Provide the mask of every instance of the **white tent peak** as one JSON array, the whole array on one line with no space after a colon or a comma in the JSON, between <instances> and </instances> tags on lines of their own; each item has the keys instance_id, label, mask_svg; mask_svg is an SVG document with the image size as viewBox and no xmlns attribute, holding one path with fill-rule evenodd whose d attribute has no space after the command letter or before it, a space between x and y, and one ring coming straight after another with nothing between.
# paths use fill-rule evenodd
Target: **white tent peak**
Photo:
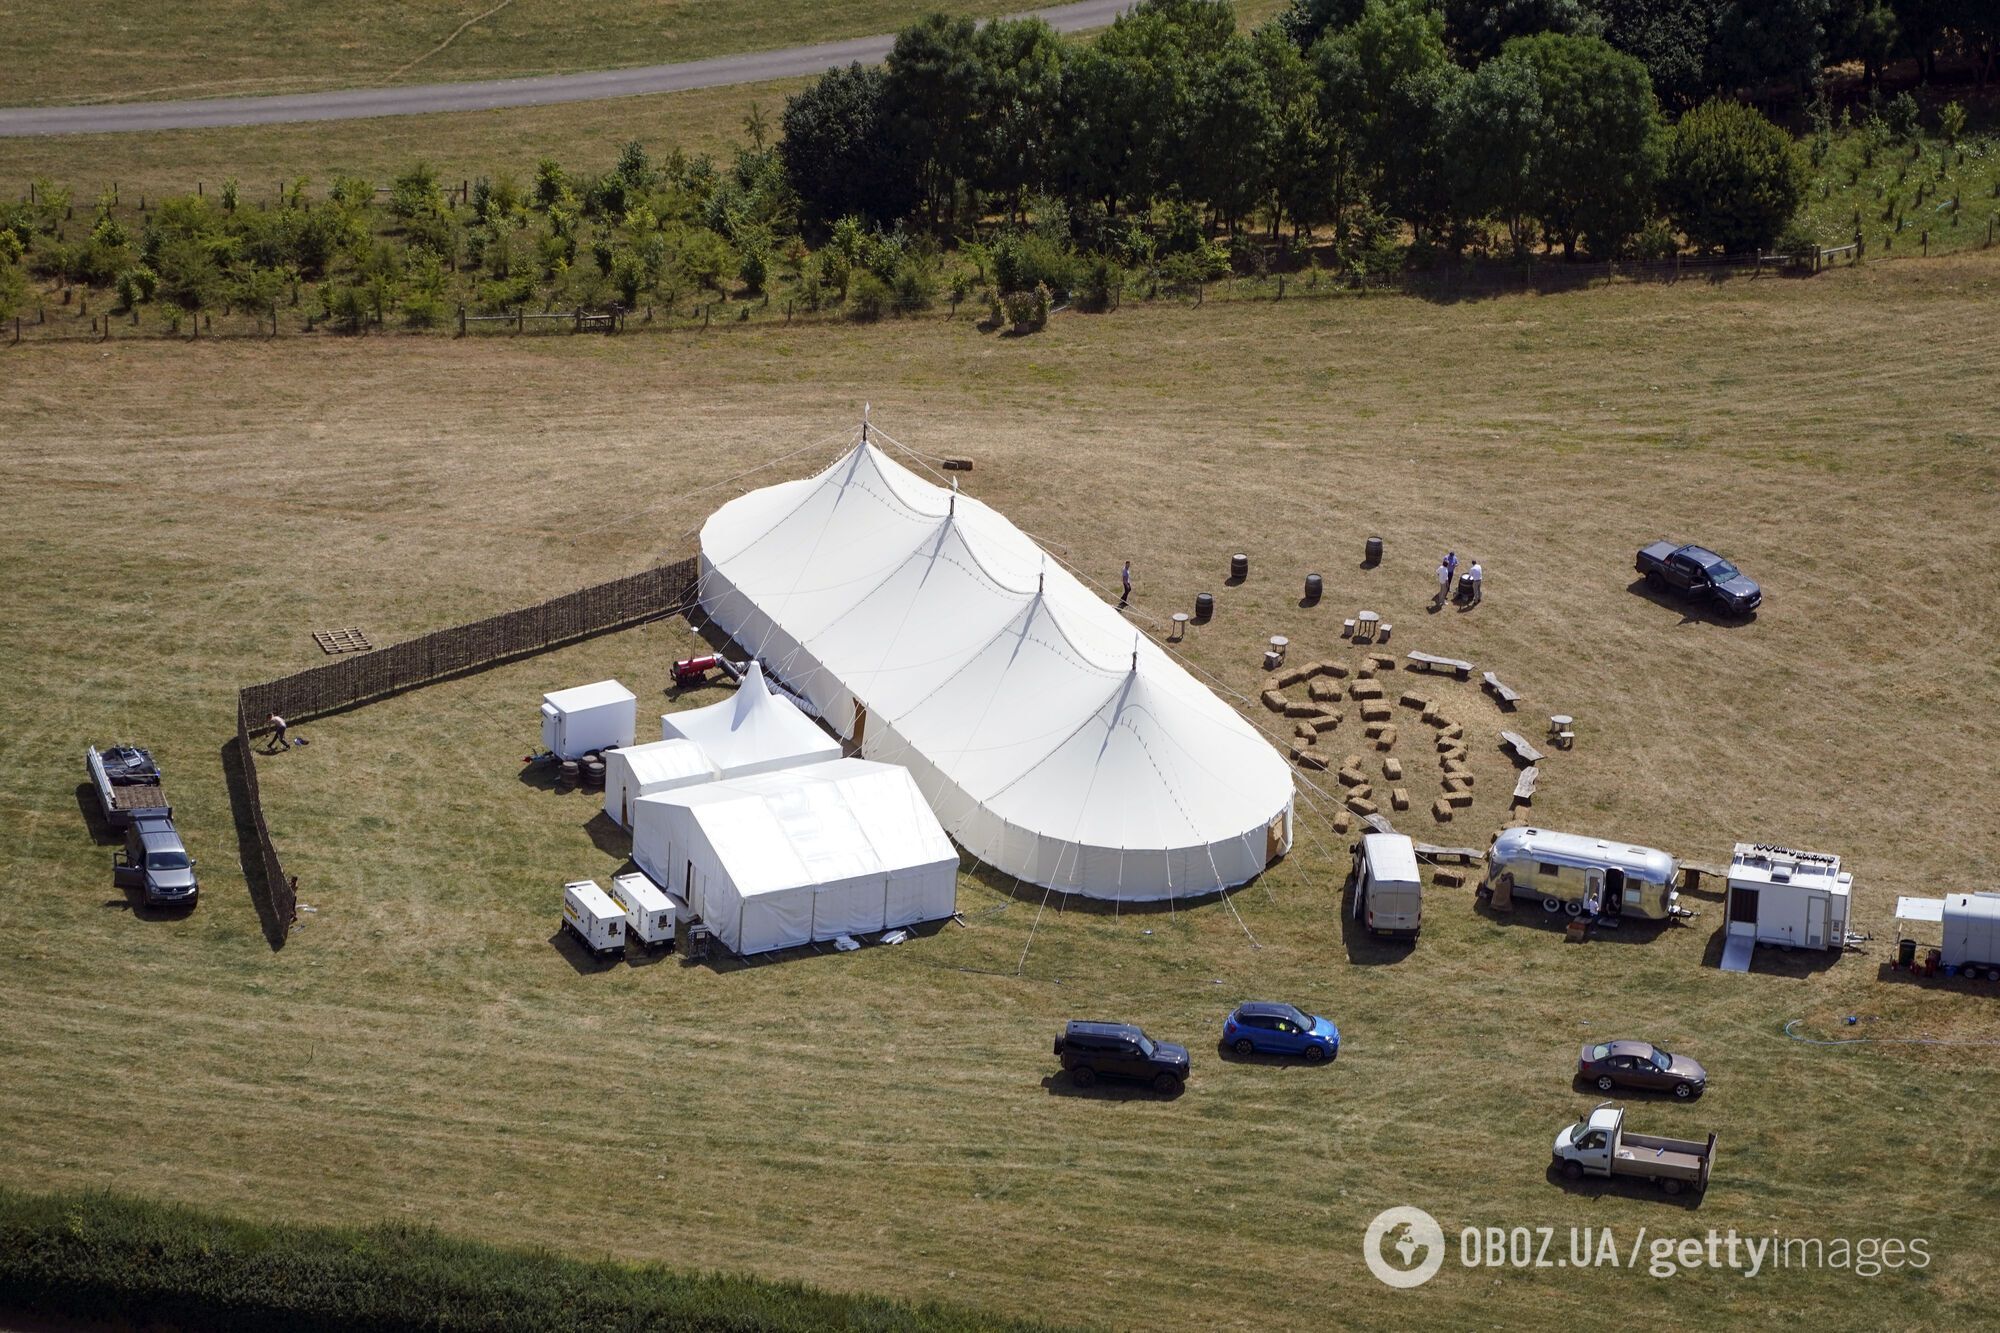
<instances>
[{"instance_id":1,"label":"white tent peak","mask_svg":"<svg viewBox=\"0 0 2000 1333\"><path fill-rule=\"evenodd\" d=\"M752 657L734 696L734 708L732 716L732 729L740 728L748 722L764 701L770 699L770 692L760 662Z\"/></svg>"}]
</instances>

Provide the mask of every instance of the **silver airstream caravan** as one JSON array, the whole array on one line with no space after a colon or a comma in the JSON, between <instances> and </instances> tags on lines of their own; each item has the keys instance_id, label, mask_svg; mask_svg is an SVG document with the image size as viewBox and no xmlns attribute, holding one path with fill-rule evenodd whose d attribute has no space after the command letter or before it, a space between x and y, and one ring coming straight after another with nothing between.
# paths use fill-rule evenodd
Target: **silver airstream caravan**
<instances>
[{"instance_id":1,"label":"silver airstream caravan","mask_svg":"<svg viewBox=\"0 0 2000 1333\"><path fill-rule=\"evenodd\" d=\"M1546 912L1662 921L1671 916L1677 902L1677 862L1666 852L1621 842L1530 827L1502 829L1489 849L1482 889L1489 893L1494 907L1505 909L1515 900L1539 902Z\"/></svg>"}]
</instances>

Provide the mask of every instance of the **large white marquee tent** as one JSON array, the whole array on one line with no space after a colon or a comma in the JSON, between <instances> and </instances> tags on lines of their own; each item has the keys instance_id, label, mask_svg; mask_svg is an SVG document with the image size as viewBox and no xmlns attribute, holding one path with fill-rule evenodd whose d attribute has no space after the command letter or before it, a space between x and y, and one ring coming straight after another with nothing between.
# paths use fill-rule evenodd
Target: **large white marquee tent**
<instances>
[{"instance_id":1,"label":"large white marquee tent","mask_svg":"<svg viewBox=\"0 0 2000 1333\"><path fill-rule=\"evenodd\" d=\"M970 497L930 484L864 441L820 475L757 490L723 505L702 528L700 594L705 612L865 756L907 766L944 827L973 855L1022 881L1107 899L1156 900L1219 890L1249 880L1290 848L1293 787L1284 759L1252 726L996 511Z\"/></svg>"},{"instance_id":2,"label":"large white marquee tent","mask_svg":"<svg viewBox=\"0 0 2000 1333\"><path fill-rule=\"evenodd\" d=\"M954 912L959 856L904 768L852 758L664 791L635 801L633 857L652 879L681 896L726 947L739 954L751 954L948 917Z\"/></svg>"},{"instance_id":3,"label":"large white marquee tent","mask_svg":"<svg viewBox=\"0 0 2000 1333\"><path fill-rule=\"evenodd\" d=\"M683 786L714 781L719 775L699 745L686 739L669 739L604 751L605 776L605 812L613 821L629 830L634 802L643 795Z\"/></svg>"},{"instance_id":4,"label":"large white marquee tent","mask_svg":"<svg viewBox=\"0 0 2000 1333\"><path fill-rule=\"evenodd\" d=\"M770 690L758 663L753 660L733 697L708 706L662 715L663 739L685 739L695 743L721 777L729 778L840 758L841 746L789 700Z\"/></svg>"}]
</instances>

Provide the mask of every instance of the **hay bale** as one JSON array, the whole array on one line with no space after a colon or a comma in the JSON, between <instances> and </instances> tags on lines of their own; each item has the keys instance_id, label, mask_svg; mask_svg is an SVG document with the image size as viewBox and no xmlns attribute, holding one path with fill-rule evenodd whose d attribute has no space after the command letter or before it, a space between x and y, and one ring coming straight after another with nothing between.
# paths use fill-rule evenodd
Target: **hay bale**
<instances>
[{"instance_id":1,"label":"hay bale","mask_svg":"<svg viewBox=\"0 0 2000 1333\"><path fill-rule=\"evenodd\" d=\"M1386 702L1370 700L1361 704L1360 713L1364 720L1372 724L1389 722L1394 712Z\"/></svg>"},{"instance_id":2,"label":"hay bale","mask_svg":"<svg viewBox=\"0 0 2000 1333\"><path fill-rule=\"evenodd\" d=\"M1273 689L1267 689L1261 694L1261 699L1265 707L1272 711L1282 713L1287 709L1288 701L1282 693Z\"/></svg>"},{"instance_id":3,"label":"hay bale","mask_svg":"<svg viewBox=\"0 0 2000 1333\"><path fill-rule=\"evenodd\" d=\"M1337 833L1346 834L1352 826L1352 816L1344 808L1336 811L1331 821L1334 829Z\"/></svg>"},{"instance_id":4,"label":"hay bale","mask_svg":"<svg viewBox=\"0 0 2000 1333\"><path fill-rule=\"evenodd\" d=\"M1403 693L1399 698L1399 702L1402 706L1418 710L1422 714L1429 714L1432 710L1431 701L1412 691Z\"/></svg>"},{"instance_id":5,"label":"hay bale","mask_svg":"<svg viewBox=\"0 0 2000 1333\"><path fill-rule=\"evenodd\" d=\"M1401 787L1394 787L1391 791L1391 803L1393 808L1398 811L1408 810L1410 803L1410 798L1407 788Z\"/></svg>"},{"instance_id":6,"label":"hay bale","mask_svg":"<svg viewBox=\"0 0 2000 1333\"><path fill-rule=\"evenodd\" d=\"M1471 774L1470 770L1461 759L1446 758L1441 762L1441 767L1445 776L1461 776L1471 779Z\"/></svg>"},{"instance_id":7,"label":"hay bale","mask_svg":"<svg viewBox=\"0 0 2000 1333\"><path fill-rule=\"evenodd\" d=\"M1283 715L1292 718L1308 718L1316 715L1321 711L1319 706L1309 701L1287 701L1283 707Z\"/></svg>"},{"instance_id":8,"label":"hay bale","mask_svg":"<svg viewBox=\"0 0 2000 1333\"><path fill-rule=\"evenodd\" d=\"M1371 785L1365 782L1350 789L1347 793L1348 799L1373 800L1373 793Z\"/></svg>"},{"instance_id":9,"label":"hay bale","mask_svg":"<svg viewBox=\"0 0 2000 1333\"><path fill-rule=\"evenodd\" d=\"M1366 723L1365 734L1371 739L1379 737L1383 730L1390 725L1386 720L1373 720Z\"/></svg>"},{"instance_id":10,"label":"hay bale","mask_svg":"<svg viewBox=\"0 0 2000 1333\"><path fill-rule=\"evenodd\" d=\"M1441 752L1439 757L1442 765L1455 763L1463 766L1467 757L1466 751L1462 745L1457 745Z\"/></svg>"},{"instance_id":11,"label":"hay bale","mask_svg":"<svg viewBox=\"0 0 2000 1333\"><path fill-rule=\"evenodd\" d=\"M1350 683L1349 690L1353 700L1379 700L1385 696L1381 684L1370 679L1358 679Z\"/></svg>"},{"instance_id":12,"label":"hay bale","mask_svg":"<svg viewBox=\"0 0 2000 1333\"><path fill-rule=\"evenodd\" d=\"M1324 771L1329 765L1329 761L1325 756L1309 749L1302 749L1295 747L1295 759L1300 767L1314 771Z\"/></svg>"},{"instance_id":13,"label":"hay bale","mask_svg":"<svg viewBox=\"0 0 2000 1333\"><path fill-rule=\"evenodd\" d=\"M1463 726L1454 722L1439 728L1438 733L1440 738L1457 740L1463 738Z\"/></svg>"},{"instance_id":14,"label":"hay bale","mask_svg":"<svg viewBox=\"0 0 2000 1333\"><path fill-rule=\"evenodd\" d=\"M1311 677L1311 669L1302 666L1278 675L1275 679L1277 689L1287 689L1307 682Z\"/></svg>"},{"instance_id":15,"label":"hay bale","mask_svg":"<svg viewBox=\"0 0 2000 1333\"><path fill-rule=\"evenodd\" d=\"M1363 760L1363 756L1357 753L1353 753L1346 756L1342 764L1343 771L1352 771L1359 774Z\"/></svg>"},{"instance_id":16,"label":"hay bale","mask_svg":"<svg viewBox=\"0 0 2000 1333\"><path fill-rule=\"evenodd\" d=\"M1385 777L1392 781L1402 780L1403 775L1403 768L1400 759L1394 758L1388 758L1383 761L1383 769Z\"/></svg>"},{"instance_id":17,"label":"hay bale","mask_svg":"<svg viewBox=\"0 0 2000 1333\"><path fill-rule=\"evenodd\" d=\"M1350 668L1346 662L1334 660L1327 660L1318 664L1321 674L1338 678L1349 676Z\"/></svg>"},{"instance_id":18,"label":"hay bale","mask_svg":"<svg viewBox=\"0 0 2000 1333\"><path fill-rule=\"evenodd\" d=\"M1365 816L1377 813L1377 805L1368 799L1350 795L1346 803L1348 808L1358 815Z\"/></svg>"},{"instance_id":19,"label":"hay bale","mask_svg":"<svg viewBox=\"0 0 2000 1333\"><path fill-rule=\"evenodd\" d=\"M1457 888L1462 887L1466 881L1466 875L1464 871L1445 869L1436 869L1433 873L1433 882L1435 886Z\"/></svg>"},{"instance_id":20,"label":"hay bale","mask_svg":"<svg viewBox=\"0 0 2000 1333\"><path fill-rule=\"evenodd\" d=\"M1323 702L1338 700L1343 694L1342 686L1336 682L1325 679L1314 679L1308 685L1308 694L1311 699Z\"/></svg>"},{"instance_id":21,"label":"hay bale","mask_svg":"<svg viewBox=\"0 0 2000 1333\"><path fill-rule=\"evenodd\" d=\"M1355 677L1359 680L1373 680L1375 676L1375 669L1365 664L1355 669Z\"/></svg>"},{"instance_id":22,"label":"hay bale","mask_svg":"<svg viewBox=\"0 0 2000 1333\"><path fill-rule=\"evenodd\" d=\"M1443 779L1443 788L1446 792L1465 791L1471 790L1474 784L1471 774L1447 774Z\"/></svg>"},{"instance_id":23,"label":"hay bale","mask_svg":"<svg viewBox=\"0 0 2000 1333\"><path fill-rule=\"evenodd\" d=\"M1473 794L1468 790L1446 791L1441 798L1448 804L1456 808L1465 808L1473 802Z\"/></svg>"},{"instance_id":24,"label":"hay bale","mask_svg":"<svg viewBox=\"0 0 2000 1333\"><path fill-rule=\"evenodd\" d=\"M1376 748L1380 751L1386 751L1393 747L1397 739L1398 733L1395 724L1389 724L1376 738Z\"/></svg>"},{"instance_id":25,"label":"hay bale","mask_svg":"<svg viewBox=\"0 0 2000 1333\"><path fill-rule=\"evenodd\" d=\"M1318 733L1324 733L1332 730L1338 726L1343 719L1344 715L1340 710L1324 710L1317 716L1308 720L1308 724Z\"/></svg>"},{"instance_id":26,"label":"hay bale","mask_svg":"<svg viewBox=\"0 0 2000 1333\"><path fill-rule=\"evenodd\" d=\"M1368 655L1367 663L1378 671L1389 672L1395 671L1397 664L1396 658L1390 654L1376 653Z\"/></svg>"},{"instance_id":27,"label":"hay bale","mask_svg":"<svg viewBox=\"0 0 2000 1333\"><path fill-rule=\"evenodd\" d=\"M1351 763L1342 767L1337 774L1337 779L1343 786L1354 787L1365 785L1369 779Z\"/></svg>"},{"instance_id":28,"label":"hay bale","mask_svg":"<svg viewBox=\"0 0 2000 1333\"><path fill-rule=\"evenodd\" d=\"M1435 820L1440 823L1450 823L1453 817L1453 808L1440 797L1434 804L1432 811Z\"/></svg>"},{"instance_id":29,"label":"hay bale","mask_svg":"<svg viewBox=\"0 0 2000 1333\"><path fill-rule=\"evenodd\" d=\"M1435 727L1441 727L1449 724L1450 719L1437 710L1434 704L1426 707L1421 715L1421 720L1426 724Z\"/></svg>"},{"instance_id":30,"label":"hay bale","mask_svg":"<svg viewBox=\"0 0 2000 1333\"><path fill-rule=\"evenodd\" d=\"M1310 745L1315 742L1319 733L1307 722L1301 722L1294 726L1293 735L1305 745Z\"/></svg>"}]
</instances>

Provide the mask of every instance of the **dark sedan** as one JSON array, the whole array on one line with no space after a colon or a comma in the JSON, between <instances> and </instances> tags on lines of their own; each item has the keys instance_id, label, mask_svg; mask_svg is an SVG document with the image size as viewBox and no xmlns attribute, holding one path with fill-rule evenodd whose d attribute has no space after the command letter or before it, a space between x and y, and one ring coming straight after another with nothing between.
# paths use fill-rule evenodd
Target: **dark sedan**
<instances>
[{"instance_id":1,"label":"dark sedan","mask_svg":"<svg viewBox=\"0 0 2000 1333\"><path fill-rule=\"evenodd\" d=\"M1703 1065L1684 1055L1676 1055L1644 1042L1633 1039L1584 1044L1579 1055L1578 1076L1606 1093L1619 1086L1648 1090L1671 1091L1676 1098L1684 1100L1700 1095L1706 1088L1707 1076Z\"/></svg>"}]
</instances>

